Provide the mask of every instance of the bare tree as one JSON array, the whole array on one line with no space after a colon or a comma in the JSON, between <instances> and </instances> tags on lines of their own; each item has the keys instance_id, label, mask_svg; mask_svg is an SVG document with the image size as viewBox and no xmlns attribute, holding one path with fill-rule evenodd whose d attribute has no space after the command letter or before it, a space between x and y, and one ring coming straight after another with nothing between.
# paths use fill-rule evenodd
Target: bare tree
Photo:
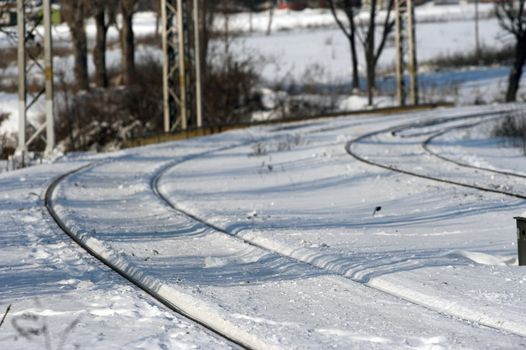
<instances>
[{"instance_id":1,"label":"bare tree","mask_svg":"<svg viewBox=\"0 0 526 350\"><path fill-rule=\"evenodd\" d=\"M355 0L329 0L329 6L337 24L347 38L349 42L351 53L352 75L352 90L359 90L358 57L356 46L356 26L354 17L357 11L355 7L358 2ZM337 15L337 7L343 10L346 16L348 23L348 28Z\"/></svg>"},{"instance_id":2,"label":"bare tree","mask_svg":"<svg viewBox=\"0 0 526 350\"><path fill-rule=\"evenodd\" d=\"M122 60L123 78L124 84L129 85L134 84L135 70L135 41L133 27L133 18L138 0L120 0L120 11L122 18L122 23L120 31L120 35L122 55Z\"/></svg>"},{"instance_id":3,"label":"bare tree","mask_svg":"<svg viewBox=\"0 0 526 350\"><path fill-rule=\"evenodd\" d=\"M109 83L106 60L107 40L107 33L110 26L115 23L116 12L118 4L116 0L93 0L89 3L90 7L90 12L92 13L95 20L96 28L96 40L93 49L93 60L95 68L95 81L97 86L105 88L109 86Z\"/></svg>"},{"instance_id":4,"label":"bare tree","mask_svg":"<svg viewBox=\"0 0 526 350\"><path fill-rule=\"evenodd\" d=\"M272 0L271 6L269 10L269 19L266 34L268 37L271 33L272 25L274 14L275 9L277 5L277 0Z\"/></svg>"},{"instance_id":5,"label":"bare tree","mask_svg":"<svg viewBox=\"0 0 526 350\"><path fill-rule=\"evenodd\" d=\"M353 89L359 88L358 61L358 56L356 48L356 37L364 48L364 57L366 64L366 73L368 100L369 105L373 104L374 93L376 86L376 70L378 62L387 41L388 36L392 32L395 23L391 16L395 0L387 0L387 6L382 23L378 19L378 15L380 11L379 6L383 0L369 0L368 5L368 22L356 24L355 17L361 4L361 0L329 0L331 11L338 25L349 41L351 53L352 67L352 85ZM347 18L348 26L337 16L337 9L342 9ZM377 38L380 38L377 44Z\"/></svg>"},{"instance_id":6,"label":"bare tree","mask_svg":"<svg viewBox=\"0 0 526 350\"><path fill-rule=\"evenodd\" d=\"M74 49L74 59L75 61L74 72L78 88L81 90L89 90L88 59L88 48L87 37L85 28L86 8L86 4L84 0L61 0L64 18L68 25L72 38Z\"/></svg>"},{"instance_id":7,"label":"bare tree","mask_svg":"<svg viewBox=\"0 0 526 350\"><path fill-rule=\"evenodd\" d=\"M376 68L380 57L382 53L389 35L392 31L394 27L395 21L391 19L391 15L395 0L387 0L388 2L384 20L381 26L377 27L377 17L379 12L378 5L379 2L375 0L370 0L369 7L369 21L367 25L363 27L365 32L360 35L359 37L364 49L366 65L367 90L368 94L368 104L371 105L373 104L374 91L376 87ZM380 40L377 47L376 44L377 28L380 30Z\"/></svg>"},{"instance_id":8,"label":"bare tree","mask_svg":"<svg viewBox=\"0 0 526 350\"><path fill-rule=\"evenodd\" d=\"M496 3L496 13L500 26L515 37L515 47L514 62L509 75L507 92L505 98L507 102L511 102L516 101L516 98L524 65L526 61L526 16L524 8L525 2L526 0L503 0Z\"/></svg>"}]
</instances>

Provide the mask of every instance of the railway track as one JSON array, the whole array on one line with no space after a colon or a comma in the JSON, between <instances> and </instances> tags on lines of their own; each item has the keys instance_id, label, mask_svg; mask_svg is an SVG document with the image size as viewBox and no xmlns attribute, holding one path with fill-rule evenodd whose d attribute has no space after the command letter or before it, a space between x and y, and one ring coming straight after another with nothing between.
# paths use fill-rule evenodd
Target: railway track
<instances>
[{"instance_id":1,"label":"railway track","mask_svg":"<svg viewBox=\"0 0 526 350\"><path fill-rule=\"evenodd\" d=\"M412 170L402 168L392 164L376 161L353 150L353 146L379 135L386 134L396 135L406 130L411 129L433 126L448 123L452 121L466 120L478 117L470 114L467 118L457 117L450 119L441 119L434 123L412 123L402 126L396 126L365 134L348 142L345 147L348 154L360 162L373 166L402 174L446 184L464 187L480 191L494 193L526 200L526 195L520 193L483 186L475 184L471 184L442 177L430 175ZM453 130L466 127L473 126L481 122L464 125L455 126L432 132L431 136L426 139L421 143L421 147L429 154L433 156L453 164L467 168L523 178L523 175L510 172L496 171L492 169L470 165L456 161L440 155L430 149L429 144L437 137ZM491 117L495 118L495 113L485 115ZM416 135L422 137L422 133ZM483 123L488 120L482 120Z\"/></svg>"},{"instance_id":2,"label":"railway track","mask_svg":"<svg viewBox=\"0 0 526 350\"><path fill-rule=\"evenodd\" d=\"M91 168L106 162L102 161L88 164L63 174L52 181L46 190L44 204L46 208L58 227L83 249L100 262L105 265L135 286L148 294L154 299L184 319L232 345L232 348L245 349L253 349L254 347L211 326L201 319L196 317L178 306L174 300L164 295L154 288L139 275L131 273L124 267L116 263L103 252L99 250L84 239L82 239L78 232L74 232L64 221L56 211L54 205L54 196L57 186L67 178L73 175Z\"/></svg>"},{"instance_id":3,"label":"railway track","mask_svg":"<svg viewBox=\"0 0 526 350\"><path fill-rule=\"evenodd\" d=\"M444 313L444 309L440 309L420 300L404 296L384 288L348 276L342 271L317 264L315 261L310 261L298 256L284 252L249 239L243 238L180 207L164 194L160 188L162 177L171 169L189 160L185 160L168 165L155 175L151 182L152 191L169 207L177 212L207 227L239 240L244 243L281 256L287 259L292 259L300 263L304 263L332 274L336 274L353 282L405 300L414 304ZM352 145L365 139L383 133L399 133L409 129L419 129L432 126L437 126L448 123L482 118L486 117L492 119L501 115L501 112L489 112L491 113L461 115L448 118L441 118L429 121L419 121L366 134L351 141L346 144L346 149L349 154L358 160L367 164L409 175L451 185L455 185L477 190L505 195L522 199L526 199L524 195L511 192L493 189L480 186L461 183L446 179L421 174L368 160L352 151ZM514 324L509 327L492 321L487 321L485 317L479 313L470 311L473 316L468 316L464 314L451 312L448 314L469 321L474 321L488 327L513 333L526 337L526 332L521 330L519 324ZM465 124L456 127L465 127ZM329 130L325 128L320 130Z\"/></svg>"},{"instance_id":4,"label":"railway track","mask_svg":"<svg viewBox=\"0 0 526 350\"><path fill-rule=\"evenodd\" d=\"M524 179L526 179L526 175L512 172L508 171L504 171L486 167L476 166L466 163L444 156L437 152L433 151L430 146L433 141L438 138L446 134L461 128L471 128L480 125L480 123L476 123L472 124L469 124L465 126L456 127L452 127L439 132L435 133L426 139L422 144L423 149L429 154L444 161L463 167L491 173Z\"/></svg>"},{"instance_id":5,"label":"railway track","mask_svg":"<svg viewBox=\"0 0 526 350\"><path fill-rule=\"evenodd\" d=\"M249 349L258 347L234 336L226 334L209 322L186 311L178 305L174 299L163 295L149 284L144 282L144 276L137 276L113 261L104 253L98 251L63 221L59 214L54 207L54 196L58 185L69 177L100 165L104 162L91 163L64 174L54 180L48 188L45 195L45 206L59 227L73 240L90 254L130 282L176 313L207 330L216 336L224 339L235 347ZM247 239L242 238L208 221L180 208L167 197L160 189L160 183L163 177L169 170L190 160L206 156L212 153L240 147L254 141L249 141L212 150L189 156L177 161L168 162L152 175L150 182L151 190L163 203L179 214L183 215L207 227L240 241L245 244L279 255L286 259L290 259L324 271L328 273L344 277L353 282L405 300L417 305L436 311L434 307L415 299L408 298L370 284L366 282L356 280L337 270L321 266L312 261L294 256ZM345 147L348 153L361 162L393 171L443 183L525 199L526 197L520 194L456 182L451 180L430 176L372 161L361 156L352 150L354 145L366 139L382 133L399 133L411 128L420 128L439 125L455 121L469 120L473 118L481 118L480 114L445 118L428 122L419 122L409 123L401 127L397 126L363 135L347 143ZM504 326L491 322L484 322L484 319L475 314L476 319L453 313L453 315L469 321L476 321L489 327L510 332L525 337L526 332L519 330L518 325ZM434 134L425 141L424 149L438 135ZM443 129L440 133L447 132ZM486 116L494 116L494 113Z\"/></svg>"}]
</instances>

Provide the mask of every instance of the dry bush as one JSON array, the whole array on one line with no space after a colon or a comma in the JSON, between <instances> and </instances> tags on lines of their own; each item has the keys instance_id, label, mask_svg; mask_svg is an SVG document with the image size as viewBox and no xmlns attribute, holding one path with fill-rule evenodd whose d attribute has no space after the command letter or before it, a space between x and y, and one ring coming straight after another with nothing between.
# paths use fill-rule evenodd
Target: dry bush
<instances>
[{"instance_id":1,"label":"dry bush","mask_svg":"<svg viewBox=\"0 0 526 350\"><path fill-rule=\"evenodd\" d=\"M522 111L518 111L516 112L505 116L500 120L499 120L492 130L492 135L495 137L500 137L505 139L505 142L512 146L517 147L522 147L524 153L526 156L526 114Z\"/></svg>"},{"instance_id":2,"label":"dry bush","mask_svg":"<svg viewBox=\"0 0 526 350\"><path fill-rule=\"evenodd\" d=\"M62 96L62 103L59 104L58 111L57 135L59 140L63 140L65 151L93 150L97 151L118 148L121 142L139 133L160 129L162 118L162 65L153 59L145 58L137 66L136 85L103 89L93 89L88 92L72 95L71 90L67 84L60 84L60 89Z\"/></svg>"},{"instance_id":3,"label":"dry bush","mask_svg":"<svg viewBox=\"0 0 526 350\"><path fill-rule=\"evenodd\" d=\"M220 64L209 64L207 68L207 76L203 101L207 125L219 125L248 120L252 111L259 109L259 100L255 91L260 81L259 75L257 74L255 61L251 58L239 59L235 59L232 55L228 55Z\"/></svg>"},{"instance_id":4,"label":"dry bush","mask_svg":"<svg viewBox=\"0 0 526 350\"><path fill-rule=\"evenodd\" d=\"M8 159L9 156L13 154L15 149L14 149L13 145L9 142L10 140L8 136L4 134L0 134L0 159ZM10 115L9 113L1 112L0 110L0 127L2 124Z\"/></svg>"},{"instance_id":5,"label":"dry bush","mask_svg":"<svg viewBox=\"0 0 526 350\"><path fill-rule=\"evenodd\" d=\"M486 46L482 46L480 49L479 54L474 50L466 52L459 52L442 56L439 56L424 63L424 65L429 65L438 69L446 69L470 66L484 66L510 64L513 60L514 54L514 47L510 46L507 46L503 48L495 48Z\"/></svg>"}]
</instances>

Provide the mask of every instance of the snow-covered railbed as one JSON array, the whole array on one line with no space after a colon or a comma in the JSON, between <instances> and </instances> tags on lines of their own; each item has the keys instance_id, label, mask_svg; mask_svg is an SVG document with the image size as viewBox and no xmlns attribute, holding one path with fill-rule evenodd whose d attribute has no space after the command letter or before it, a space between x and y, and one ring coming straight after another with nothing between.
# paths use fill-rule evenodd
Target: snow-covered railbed
<instances>
[{"instance_id":1,"label":"snow-covered railbed","mask_svg":"<svg viewBox=\"0 0 526 350\"><path fill-rule=\"evenodd\" d=\"M480 167L494 171L526 176L526 164L524 154L524 149L521 147L513 147L509 140L504 139L492 136L492 130L500 122L501 118L484 123L477 124L467 128L452 129L438 135L431 139L428 146L433 153L458 163L474 167Z\"/></svg>"},{"instance_id":2,"label":"snow-covered railbed","mask_svg":"<svg viewBox=\"0 0 526 350\"><path fill-rule=\"evenodd\" d=\"M177 317L81 250L60 230L49 216L43 206L43 196L46 188L54 177L82 165L76 162L33 167L22 171L0 174L0 320L10 304L11 306L0 329L0 349L64 349L157 348L231 348L226 343L206 333L198 327Z\"/></svg>"},{"instance_id":3,"label":"snow-covered railbed","mask_svg":"<svg viewBox=\"0 0 526 350\"><path fill-rule=\"evenodd\" d=\"M84 237L96 239L101 248L116 253L111 257L145 274L153 286L170 289L176 297L174 303L229 333L259 347L321 348L331 346L350 347L416 347L436 345L447 347L514 348L524 343L523 338L449 317L433 309L518 333L525 322L523 309L515 306L523 291L522 276L505 264L513 254L512 239L505 236L502 214L521 207L523 202L435 184L375 169L352 160L345 152L345 141L358 135L402 123L399 116L388 118L336 119L321 126L315 124L289 128L260 128L163 147L149 148L74 175L61 184L56 193L57 212ZM171 210L151 190L151 181L165 165L185 160L166 173L159 181L161 191L177 206L227 231L266 248L254 247ZM402 116L404 122L444 113L435 112ZM486 222L490 208L499 219L495 226ZM203 157L187 158L186 155L205 153ZM215 151L229 144L241 146ZM378 205L383 207L378 213L371 214ZM468 276L484 276L482 281ZM488 200L480 204L480 195Z\"/></svg>"},{"instance_id":4,"label":"snow-covered railbed","mask_svg":"<svg viewBox=\"0 0 526 350\"><path fill-rule=\"evenodd\" d=\"M521 333L525 321L522 308L515 305L524 291L523 278L516 268L510 268L515 262L515 231L512 216L522 211L525 205L521 201L393 174L350 161L340 147L343 140L366 133L360 122L348 133L336 124L336 133L324 132L325 145L320 140L321 135L304 135L303 144L294 150L279 151L280 143L265 145L270 152L259 157L248 146L244 152L224 152L222 157L191 161L174 168L163 179L163 187L177 206L233 233L295 257L346 275L407 299L450 314ZM404 145L397 156L398 145L389 144L381 149L381 154L389 152L390 160L412 159L414 154L405 154ZM412 145L414 153L425 153L418 142ZM392 122L374 125L378 129L396 124ZM372 218L372 213L378 205L383 209ZM411 168L428 165L405 163ZM478 109L466 109L465 113L476 113ZM439 169L442 163L431 164ZM447 168L443 173L449 175Z\"/></svg>"},{"instance_id":5,"label":"snow-covered railbed","mask_svg":"<svg viewBox=\"0 0 526 350\"><path fill-rule=\"evenodd\" d=\"M493 115L473 115L464 121L454 118L450 120L441 120L438 124L430 125L417 123L383 130L358 137L347 145L347 149L350 154L361 161L409 174L443 181L487 191L511 195L521 199L526 199L526 190L523 185L522 175L512 176L508 173L499 173L488 168L452 161L446 156L433 151L430 145L436 138L453 130L470 128L477 125L486 124L508 113L505 108L504 113L500 112Z\"/></svg>"}]
</instances>

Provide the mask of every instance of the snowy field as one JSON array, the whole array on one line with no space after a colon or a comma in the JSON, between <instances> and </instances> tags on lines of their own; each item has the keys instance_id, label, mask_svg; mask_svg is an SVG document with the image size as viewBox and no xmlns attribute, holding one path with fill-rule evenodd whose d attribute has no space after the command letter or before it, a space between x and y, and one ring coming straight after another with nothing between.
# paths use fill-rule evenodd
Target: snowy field
<instances>
[{"instance_id":1,"label":"snowy field","mask_svg":"<svg viewBox=\"0 0 526 350\"><path fill-rule=\"evenodd\" d=\"M492 106L434 110L400 115L347 117L254 128L185 141L122 151L114 154L81 157L0 175L0 312L13 305L0 329L0 347L12 349L69 348L107 349L112 348L227 348L232 345L164 308L77 247L54 223L43 206L44 192L53 177L94 161L94 165L65 178L54 191L53 205L64 222L87 245L97 250L110 262L135 276L155 291L169 296L183 311L256 348L312 348L439 349L446 348L509 349L526 348L526 313L525 306L526 278L517 264L515 223L513 217L526 211L525 199L405 175L363 163L350 156L345 147L371 161L463 184L526 194L523 180L452 165L423 150L422 141L438 134L428 145L434 152L473 164L526 173L526 164L519 152L487 137L488 119L502 112L525 108L521 105Z\"/></svg>"}]
</instances>

